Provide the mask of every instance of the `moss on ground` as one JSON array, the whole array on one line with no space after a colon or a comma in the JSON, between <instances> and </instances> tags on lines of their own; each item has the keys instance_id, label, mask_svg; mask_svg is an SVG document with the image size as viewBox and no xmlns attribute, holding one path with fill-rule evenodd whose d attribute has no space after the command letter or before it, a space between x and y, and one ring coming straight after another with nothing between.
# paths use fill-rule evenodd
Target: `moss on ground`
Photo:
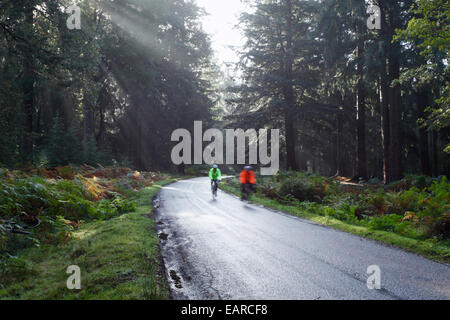
<instances>
[{"instance_id":1,"label":"moss on ground","mask_svg":"<svg viewBox=\"0 0 450 320\"><path fill-rule=\"evenodd\" d=\"M133 200L137 205L137 211L119 216L110 220L89 222L85 223L73 234L73 238L63 245L46 245L39 248L32 248L24 250L18 255L16 264L11 264L9 275L10 279L4 279L0 285L0 299L27 299L76 300L80 299L105 300L121 299L122 300L169 299L169 290L163 269L159 243L156 231L153 213L152 199L164 185L174 181L173 179L159 182L154 185L141 190ZM66 282L69 276L66 271L70 265L78 265L81 269L81 290L67 290Z\"/></svg>"}]
</instances>

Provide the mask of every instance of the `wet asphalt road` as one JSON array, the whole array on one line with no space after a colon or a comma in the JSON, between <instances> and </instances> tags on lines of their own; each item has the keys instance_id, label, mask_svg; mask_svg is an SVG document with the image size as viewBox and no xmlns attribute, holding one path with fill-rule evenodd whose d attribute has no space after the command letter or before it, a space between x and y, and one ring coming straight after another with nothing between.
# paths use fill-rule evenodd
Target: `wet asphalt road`
<instances>
[{"instance_id":1,"label":"wet asphalt road","mask_svg":"<svg viewBox=\"0 0 450 320\"><path fill-rule=\"evenodd\" d=\"M220 192L217 201L212 200L208 178L200 178L180 182L164 187L158 198L160 208L157 212L157 222L164 260L174 299L214 299L239 300L272 299L276 300L315 299L450 299L450 267L431 261L410 253L355 236L323 227L301 219L242 202L236 197ZM368 290L367 285L367 267L377 265L381 270L382 290Z\"/></svg>"}]
</instances>

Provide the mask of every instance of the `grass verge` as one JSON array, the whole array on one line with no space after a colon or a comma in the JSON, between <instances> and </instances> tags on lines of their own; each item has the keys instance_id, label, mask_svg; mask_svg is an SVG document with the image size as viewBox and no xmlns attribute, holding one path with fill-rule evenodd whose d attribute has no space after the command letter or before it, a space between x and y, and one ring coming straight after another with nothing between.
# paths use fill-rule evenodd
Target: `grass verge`
<instances>
[{"instance_id":1,"label":"grass verge","mask_svg":"<svg viewBox=\"0 0 450 320\"><path fill-rule=\"evenodd\" d=\"M401 236L392 232L373 230L363 226L353 225L331 217L321 216L306 212L295 206L280 204L278 201L270 199L261 195L255 194L252 197L250 202L269 208L290 214L296 216L342 231L397 247L422 256L435 261L443 263L450 264L450 248L442 245L431 240L422 241ZM220 188L224 191L240 197L240 189L225 182L220 184Z\"/></svg>"},{"instance_id":2,"label":"grass verge","mask_svg":"<svg viewBox=\"0 0 450 320\"><path fill-rule=\"evenodd\" d=\"M85 223L74 233L74 237L64 245L49 245L23 250L17 258L17 263L13 263L9 271L14 281L7 283L0 283L0 299L65 300L146 300L169 299L169 290L161 264L161 254L153 216L152 198L158 193L162 186L176 181L172 179L159 182L152 186L142 189L133 200L137 205L137 211L105 221L97 221ZM65 272L70 265L78 265L81 270L81 290L67 290L66 281L70 275Z\"/></svg>"}]
</instances>

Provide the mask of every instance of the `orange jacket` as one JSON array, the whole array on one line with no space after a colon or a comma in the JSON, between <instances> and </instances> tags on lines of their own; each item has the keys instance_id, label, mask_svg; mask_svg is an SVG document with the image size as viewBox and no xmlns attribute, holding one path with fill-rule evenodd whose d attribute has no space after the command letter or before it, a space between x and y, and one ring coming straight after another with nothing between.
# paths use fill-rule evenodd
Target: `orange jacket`
<instances>
[{"instance_id":1,"label":"orange jacket","mask_svg":"<svg viewBox=\"0 0 450 320\"><path fill-rule=\"evenodd\" d=\"M243 170L240 175L240 182L243 184L256 184L256 180L255 173L254 171Z\"/></svg>"}]
</instances>

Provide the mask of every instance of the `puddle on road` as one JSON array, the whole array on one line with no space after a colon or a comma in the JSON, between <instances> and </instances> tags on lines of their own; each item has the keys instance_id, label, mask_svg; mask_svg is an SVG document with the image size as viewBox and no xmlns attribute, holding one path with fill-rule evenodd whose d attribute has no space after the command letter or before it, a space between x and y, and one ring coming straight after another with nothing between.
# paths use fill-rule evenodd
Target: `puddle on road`
<instances>
[{"instance_id":1,"label":"puddle on road","mask_svg":"<svg viewBox=\"0 0 450 320\"><path fill-rule=\"evenodd\" d=\"M165 233L160 233L159 236L160 239L163 240L167 240L169 235Z\"/></svg>"},{"instance_id":2,"label":"puddle on road","mask_svg":"<svg viewBox=\"0 0 450 320\"><path fill-rule=\"evenodd\" d=\"M176 288L181 289L184 287L181 284L181 278L177 275L176 271L172 270L170 270L170 276L173 281L174 281L175 285Z\"/></svg>"}]
</instances>

